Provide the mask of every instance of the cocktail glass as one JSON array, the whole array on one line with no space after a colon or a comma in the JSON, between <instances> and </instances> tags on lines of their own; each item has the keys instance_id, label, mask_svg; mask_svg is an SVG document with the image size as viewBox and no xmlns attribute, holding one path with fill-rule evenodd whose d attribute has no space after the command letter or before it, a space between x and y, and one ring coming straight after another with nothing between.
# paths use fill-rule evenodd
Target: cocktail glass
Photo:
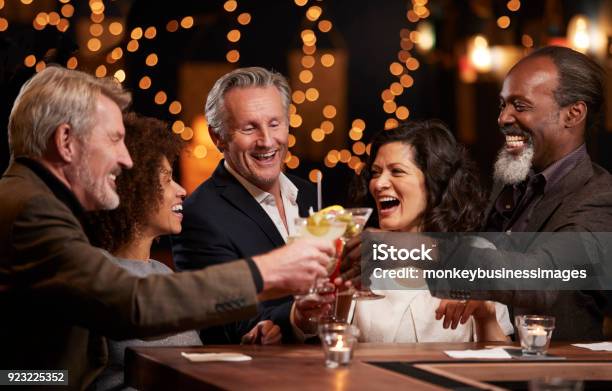
<instances>
[{"instance_id":1,"label":"cocktail glass","mask_svg":"<svg viewBox=\"0 0 612 391\"><path fill-rule=\"evenodd\" d=\"M342 221L347 223L347 227L342 239L345 244L352 238L360 234L363 230L373 211L373 208L347 208L336 214L336 220ZM385 296L373 292L368 288L360 287L360 289L355 292L353 296L354 300L375 300L384 298Z\"/></svg>"},{"instance_id":2,"label":"cocktail glass","mask_svg":"<svg viewBox=\"0 0 612 391\"><path fill-rule=\"evenodd\" d=\"M333 243L340 239L347 229L347 222L337 220L333 215L328 214L324 215L318 215L307 218L295 218L296 238L313 238L327 240ZM317 278L306 295L296 296L296 299L303 299L318 300L323 295L335 293L335 287L326 276L322 278ZM335 271L340 254L334 254L327 267L328 275ZM318 322L319 319L310 319Z\"/></svg>"}]
</instances>

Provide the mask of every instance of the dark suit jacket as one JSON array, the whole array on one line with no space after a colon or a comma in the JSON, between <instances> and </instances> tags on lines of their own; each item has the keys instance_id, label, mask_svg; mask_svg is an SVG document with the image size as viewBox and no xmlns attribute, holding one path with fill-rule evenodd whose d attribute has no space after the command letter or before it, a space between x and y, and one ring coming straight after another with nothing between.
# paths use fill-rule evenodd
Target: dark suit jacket
<instances>
[{"instance_id":1,"label":"dark suit jacket","mask_svg":"<svg viewBox=\"0 0 612 391\"><path fill-rule=\"evenodd\" d=\"M538 202L525 232L612 232L612 176L604 169L593 163L587 155L577 166ZM518 291L502 300L512 306L515 315L530 313L546 314L555 316L557 324L552 339L563 340L603 340L602 326L607 293L599 291L560 291L556 292L546 291ZM494 186L486 213L488 217L504 186L496 182ZM555 250L554 248L546 249L554 256L555 251L564 251L561 245ZM536 242L528 246L527 251L542 245Z\"/></svg>"},{"instance_id":2,"label":"dark suit jacket","mask_svg":"<svg viewBox=\"0 0 612 391\"><path fill-rule=\"evenodd\" d=\"M172 238L174 260L178 270L192 270L264 253L285 244L275 225L263 209L246 189L225 168L221 160L212 176L198 187L183 204L183 226L181 234ZM203 331L201 336L204 343L239 343L241 336L248 332L259 320L270 319L280 326L286 342L292 334L289 317L292 300L290 296L281 299L260 303L258 315L253 319ZM298 189L297 201L300 216L307 216L309 207L316 205L316 190L312 184L295 176L287 175Z\"/></svg>"},{"instance_id":3,"label":"dark suit jacket","mask_svg":"<svg viewBox=\"0 0 612 391\"><path fill-rule=\"evenodd\" d=\"M2 313L0 324L0 369L68 369L70 389L81 389L90 385L106 364L108 353L104 335L114 339L143 338L204 327L254 315L256 311L256 289L249 266L243 261L220 265L196 272L138 278L108 260L100 250L90 245L76 216L78 202L71 192L54 177L56 183L35 173L36 166L14 162L0 180L0 306Z\"/></svg>"}]
</instances>

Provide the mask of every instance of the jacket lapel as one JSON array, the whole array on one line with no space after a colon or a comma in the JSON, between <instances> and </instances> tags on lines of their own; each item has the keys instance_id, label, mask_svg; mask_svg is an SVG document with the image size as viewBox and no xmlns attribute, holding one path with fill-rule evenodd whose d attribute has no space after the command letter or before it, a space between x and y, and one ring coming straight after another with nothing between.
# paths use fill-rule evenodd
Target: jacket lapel
<instances>
[{"instance_id":1,"label":"jacket lapel","mask_svg":"<svg viewBox=\"0 0 612 391\"><path fill-rule=\"evenodd\" d=\"M576 167L569 172L566 177L560 180L553 189L549 189L542 199L537 204L526 228L526 232L539 232L544 230L544 227L552 215L566 197L571 193L575 192L590 179L593 174L590 158L588 156L578 163Z\"/></svg>"},{"instance_id":2,"label":"jacket lapel","mask_svg":"<svg viewBox=\"0 0 612 391\"><path fill-rule=\"evenodd\" d=\"M264 233L276 247L284 245L285 243L280 233L270 218L264 210L246 189L225 169L223 159L219 164L213 175L215 185L220 189L220 193L222 197L240 211L246 215L257 224Z\"/></svg>"}]
</instances>

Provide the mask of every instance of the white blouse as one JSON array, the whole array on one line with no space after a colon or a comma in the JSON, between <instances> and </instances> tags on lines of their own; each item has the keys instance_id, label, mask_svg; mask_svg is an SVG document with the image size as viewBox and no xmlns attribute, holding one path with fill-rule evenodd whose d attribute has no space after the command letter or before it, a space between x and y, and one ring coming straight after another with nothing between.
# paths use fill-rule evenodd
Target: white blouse
<instances>
[{"instance_id":1,"label":"white blouse","mask_svg":"<svg viewBox=\"0 0 612 391\"><path fill-rule=\"evenodd\" d=\"M386 280L389 289L373 290L373 292L384 295L384 299L357 301L354 312L353 322L361 331L360 342L394 343L409 342L467 342L476 341L475 322L472 316L465 324L459 324L456 329L443 329L443 319L435 320L435 311L439 306L441 299L432 296L429 291L425 280L413 280L412 284L420 285L420 289L406 289L393 280ZM497 320L505 335L513 334L514 330L510 320L507 307L500 303L495 302ZM478 248L496 248L493 244L479 236L468 237L471 246Z\"/></svg>"}]
</instances>

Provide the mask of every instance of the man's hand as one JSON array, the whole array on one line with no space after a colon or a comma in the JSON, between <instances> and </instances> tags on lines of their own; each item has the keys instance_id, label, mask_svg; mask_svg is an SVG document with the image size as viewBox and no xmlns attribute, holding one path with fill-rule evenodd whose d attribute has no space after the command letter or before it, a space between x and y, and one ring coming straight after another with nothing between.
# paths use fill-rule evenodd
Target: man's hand
<instances>
[{"instance_id":1,"label":"man's hand","mask_svg":"<svg viewBox=\"0 0 612 391\"><path fill-rule=\"evenodd\" d=\"M475 319L485 321L496 320L496 312L494 302L489 301L473 300L463 301L442 299L439 306L435 312L437 321L443 318L443 326L446 330L449 326L455 330L459 323L464 324L469 320L470 316L474 316Z\"/></svg>"},{"instance_id":2,"label":"man's hand","mask_svg":"<svg viewBox=\"0 0 612 391\"><path fill-rule=\"evenodd\" d=\"M279 326L274 324L271 320L266 320L258 322L256 326L242 337L241 344L258 344L265 345L280 344L282 339L282 334Z\"/></svg>"},{"instance_id":3,"label":"man's hand","mask_svg":"<svg viewBox=\"0 0 612 391\"><path fill-rule=\"evenodd\" d=\"M262 276L264 284L263 291L259 296L260 301L297 293L306 292L317 277L324 277L328 274L326 268L334 253L334 248L332 243L328 241L312 239L300 239L263 255L252 257Z\"/></svg>"}]
</instances>

